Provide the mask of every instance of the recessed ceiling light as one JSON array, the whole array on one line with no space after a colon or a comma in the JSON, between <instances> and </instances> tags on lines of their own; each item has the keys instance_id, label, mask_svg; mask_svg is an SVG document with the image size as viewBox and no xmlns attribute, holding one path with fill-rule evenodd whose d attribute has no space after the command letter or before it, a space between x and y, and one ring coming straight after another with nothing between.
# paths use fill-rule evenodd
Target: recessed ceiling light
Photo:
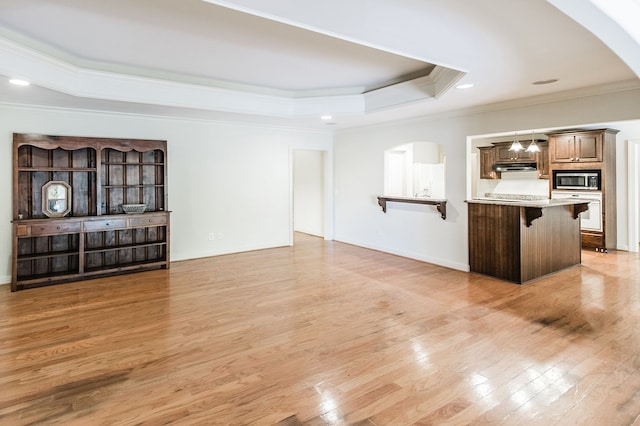
<instances>
[{"instance_id":1,"label":"recessed ceiling light","mask_svg":"<svg viewBox=\"0 0 640 426\"><path fill-rule=\"evenodd\" d=\"M29 86L30 84L28 81L20 79L10 79L9 82L14 85L23 86Z\"/></svg>"},{"instance_id":2,"label":"recessed ceiling light","mask_svg":"<svg viewBox=\"0 0 640 426\"><path fill-rule=\"evenodd\" d=\"M533 82L533 85L543 85L550 84L554 83L558 81L558 79L548 79L546 80L541 80Z\"/></svg>"},{"instance_id":3,"label":"recessed ceiling light","mask_svg":"<svg viewBox=\"0 0 640 426\"><path fill-rule=\"evenodd\" d=\"M333 117L330 115L322 115L321 118L323 120L331 120Z\"/></svg>"},{"instance_id":4,"label":"recessed ceiling light","mask_svg":"<svg viewBox=\"0 0 640 426\"><path fill-rule=\"evenodd\" d=\"M463 84L456 86L456 89L468 89L474 87L474 84L470 83L466 83L468 84Z\"/></svg>"}]
</instances>

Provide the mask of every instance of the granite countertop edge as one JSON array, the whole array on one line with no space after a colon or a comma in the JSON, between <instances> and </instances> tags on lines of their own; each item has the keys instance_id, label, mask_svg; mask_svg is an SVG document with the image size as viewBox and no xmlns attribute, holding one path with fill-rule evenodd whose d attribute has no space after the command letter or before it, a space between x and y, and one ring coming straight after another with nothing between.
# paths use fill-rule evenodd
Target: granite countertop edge
<instances>
[{"instance_id":1,"label":"granite countertop edge","mask_svg":"<svg viewBox=\"0 0 640 426\"><path fill-rule=\"evenodd\" d=\"M544 208L570 205L583 204L588 202L588 201L576 199L554 199L532 200L512 200L484 199L480 198L476 199L465 200L466 203L475 204L486 204L519 207L529 207Z\"/></svg>"}]
</instances>

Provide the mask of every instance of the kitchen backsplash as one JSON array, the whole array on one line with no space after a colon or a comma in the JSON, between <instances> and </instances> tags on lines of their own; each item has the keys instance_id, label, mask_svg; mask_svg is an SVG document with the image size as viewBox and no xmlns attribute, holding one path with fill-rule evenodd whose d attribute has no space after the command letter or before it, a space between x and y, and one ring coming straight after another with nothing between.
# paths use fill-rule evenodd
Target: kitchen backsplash
<instances>
[{"instance_id":1,"label":"kitchen backsplash","mask_svg":"<svg viewBox=\"0 0 640 426\"><path fill-rule=\"evenodd\" d=\"M530 172L510 172L502 173L501 179L490 180L486 179L479 179L477 183L476 196L484 197L486 193L499 194L517 194L522 195L543 196L548 199L549 191L549 181L545 179L538 179L538 171L532 171Z\"/></svg>"}]
</instances>

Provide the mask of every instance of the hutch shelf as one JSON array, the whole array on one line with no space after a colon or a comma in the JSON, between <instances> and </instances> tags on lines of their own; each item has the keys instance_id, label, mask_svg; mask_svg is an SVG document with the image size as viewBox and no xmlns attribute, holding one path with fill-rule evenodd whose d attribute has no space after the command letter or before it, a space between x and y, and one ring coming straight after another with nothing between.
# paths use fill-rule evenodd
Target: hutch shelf
<instances>
[{"instance_id":1,"label":"hutch shelf","mask_svg":"<svg viewBox=\"0 0 640 426\"><path fill-rule=\"evenodd\" d=\"M41 286L155 268L169 268L169 217L166 182L167 170L166 141L56 136L29 134L13 134L13 230L12 291ZM139 204L145 207L143 213L125 214L121 206L127 204ZM48 192L52 185L62 189L63 195Z\"/></svg>"}]
</instances>

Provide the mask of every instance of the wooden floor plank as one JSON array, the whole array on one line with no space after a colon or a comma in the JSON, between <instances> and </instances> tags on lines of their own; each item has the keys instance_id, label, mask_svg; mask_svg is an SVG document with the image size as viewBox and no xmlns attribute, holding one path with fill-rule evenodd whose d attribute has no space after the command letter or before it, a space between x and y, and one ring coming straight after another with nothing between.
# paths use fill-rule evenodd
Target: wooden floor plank
<instances>
[{"instance_id":1,"label":"wooden floor plank","mask_svg":"<svg viewBox=\"0 0 640 426\"><path fill-rule=\"evenodd\" d=\"M361 425L460 424L494 425L635 424L640 415L640 254L624 252L595 253L583 250L583 265L520 286L494 279L296 233L294 246L172 263L172 268L10 293L8 286L0 293L0 425L54 424L75 425L199 424L242 425Z\"/></svg>"}]
</instances>

